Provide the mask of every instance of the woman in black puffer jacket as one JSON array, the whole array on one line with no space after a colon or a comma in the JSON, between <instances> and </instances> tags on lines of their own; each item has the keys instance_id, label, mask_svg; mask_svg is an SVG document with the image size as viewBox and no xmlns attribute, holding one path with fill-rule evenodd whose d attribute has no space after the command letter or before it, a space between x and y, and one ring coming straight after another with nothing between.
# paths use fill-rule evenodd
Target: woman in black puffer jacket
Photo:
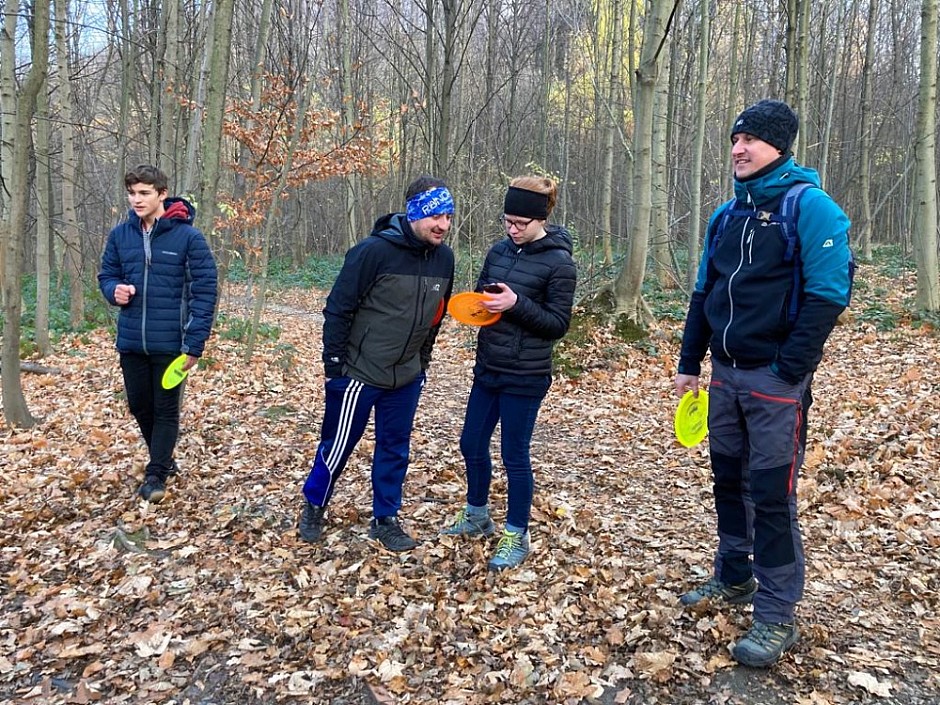
<instances>
[{"instance_id":1,"label":"woman in black puffer jacket","mask_svg":"<svg viewBox=\"0 0 940 705\"><path fill-rule=\"evenodd\" d=\"M557 199L557 186L551 179L530 176L514 178L507 191L502 220L508 236L496 243L488 252L475 289L488 293L485 309L502 314L497 322L479 331L474 380L467 407L460 446L466 465L468 486L466 506L442 533L449 535L491 535L496 529L489 515L488 498L492 475L490 442L497 423L501 423L501 457L507 472L508 506L506 525L493 558L489 562L490 569L497 570L518 566L529 553L528 525L535 483L530 458L530 443L538 411L552 380L552 347L568 331L576 282L571 237L564 228L546 223Z\"/></svg>"}]
</instances>

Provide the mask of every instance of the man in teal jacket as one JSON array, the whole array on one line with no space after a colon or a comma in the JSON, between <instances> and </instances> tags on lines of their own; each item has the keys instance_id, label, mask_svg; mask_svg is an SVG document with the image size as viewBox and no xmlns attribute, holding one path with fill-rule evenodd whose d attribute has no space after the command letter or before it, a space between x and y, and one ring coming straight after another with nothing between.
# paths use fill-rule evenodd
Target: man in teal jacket
<instances>
[{"instance_id":1,"label":"man in teal jacket","mask_svg":"<svg viewBox=\"0 0 940 705\"><path fill-rule=\"evenodd\" d=\"M682 604L693 605L707 599L754 604L753 626L733 648L734 659L748 666L770 666L799 639L794 610L803 593L805 564L797 511L797 481L805 450L807 412L811 401L811 378L821 359L826 340L849 301L853 263L848 243L849 219L821 187L816 171L797 165L790 151L798 129L798 119L786 103L764 99L742 112L731 129L735 200L724 205L712 216L686 322L675 385L677 394L698 393L701 364L707 350L711 350L712 371L708 418L710 452L719 538L712 579L681 596ZM795 211L795 239L791 239L780 215L783 202L793 185L811 184L800 196Z\"/></svg>"}]
</instances>

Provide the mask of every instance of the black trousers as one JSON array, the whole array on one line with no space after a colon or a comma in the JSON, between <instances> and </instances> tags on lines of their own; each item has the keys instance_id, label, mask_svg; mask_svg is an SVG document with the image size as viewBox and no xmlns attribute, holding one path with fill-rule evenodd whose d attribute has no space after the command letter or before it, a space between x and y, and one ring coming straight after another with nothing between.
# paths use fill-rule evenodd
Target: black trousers
<instances>
[{"instance_id":1,"label":"black trousers","mask_svg":"<svg viewBox=\"0 0 940 705\"><path fill-rule=\"evenodd\" d=\"M146 468L146 475L153 475L165 481L174 466L173 452L179 435L180 401L183 383L168 391L162 387L162 378L165 370L176 355L168 354L149 355L134 353L120 353L120 359L129 409L136 420L149 450L149 461Z\"/></svg>"}]
</instances>

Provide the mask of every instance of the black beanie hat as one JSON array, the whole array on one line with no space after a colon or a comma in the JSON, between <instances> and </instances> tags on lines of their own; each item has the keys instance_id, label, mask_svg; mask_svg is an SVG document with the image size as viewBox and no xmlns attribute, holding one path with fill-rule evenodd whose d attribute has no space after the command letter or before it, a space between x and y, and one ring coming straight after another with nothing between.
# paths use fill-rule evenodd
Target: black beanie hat
<instances>
[{"instance_id":1,"label":"black beanie hat","mask_svg":"<svg viewBox=\"0 0 940 705\"><path fill-rule=\"evenodd\" d=\"M735 121L731 129L731 137L739 133L747 133L755 136L773 146L784 153L788 152L791 148L799 128L799 121L793 110L785 102L769 99L764 99L745 109Z\"/></svg>"}]
</instances>

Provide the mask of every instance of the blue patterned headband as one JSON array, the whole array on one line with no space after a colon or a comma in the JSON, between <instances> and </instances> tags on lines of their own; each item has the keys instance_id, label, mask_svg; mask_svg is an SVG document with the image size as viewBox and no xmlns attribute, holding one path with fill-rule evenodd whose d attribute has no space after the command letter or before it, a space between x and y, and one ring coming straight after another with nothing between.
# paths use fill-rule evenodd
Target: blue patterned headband
<instances>
[{"instance_id":1,"label":"blue patterned headband","mask_svg":"<svg viewBox=\"0 0 940 705\"><path fill-rule=\"evenodd\" d=\"M406 213L408 221L412 222L431 216L447 214L452 214L456 211L453 198L447 187L437 187L430 190L417 194L408 200L406 206Z\"/></svg>"}]
</instances>

